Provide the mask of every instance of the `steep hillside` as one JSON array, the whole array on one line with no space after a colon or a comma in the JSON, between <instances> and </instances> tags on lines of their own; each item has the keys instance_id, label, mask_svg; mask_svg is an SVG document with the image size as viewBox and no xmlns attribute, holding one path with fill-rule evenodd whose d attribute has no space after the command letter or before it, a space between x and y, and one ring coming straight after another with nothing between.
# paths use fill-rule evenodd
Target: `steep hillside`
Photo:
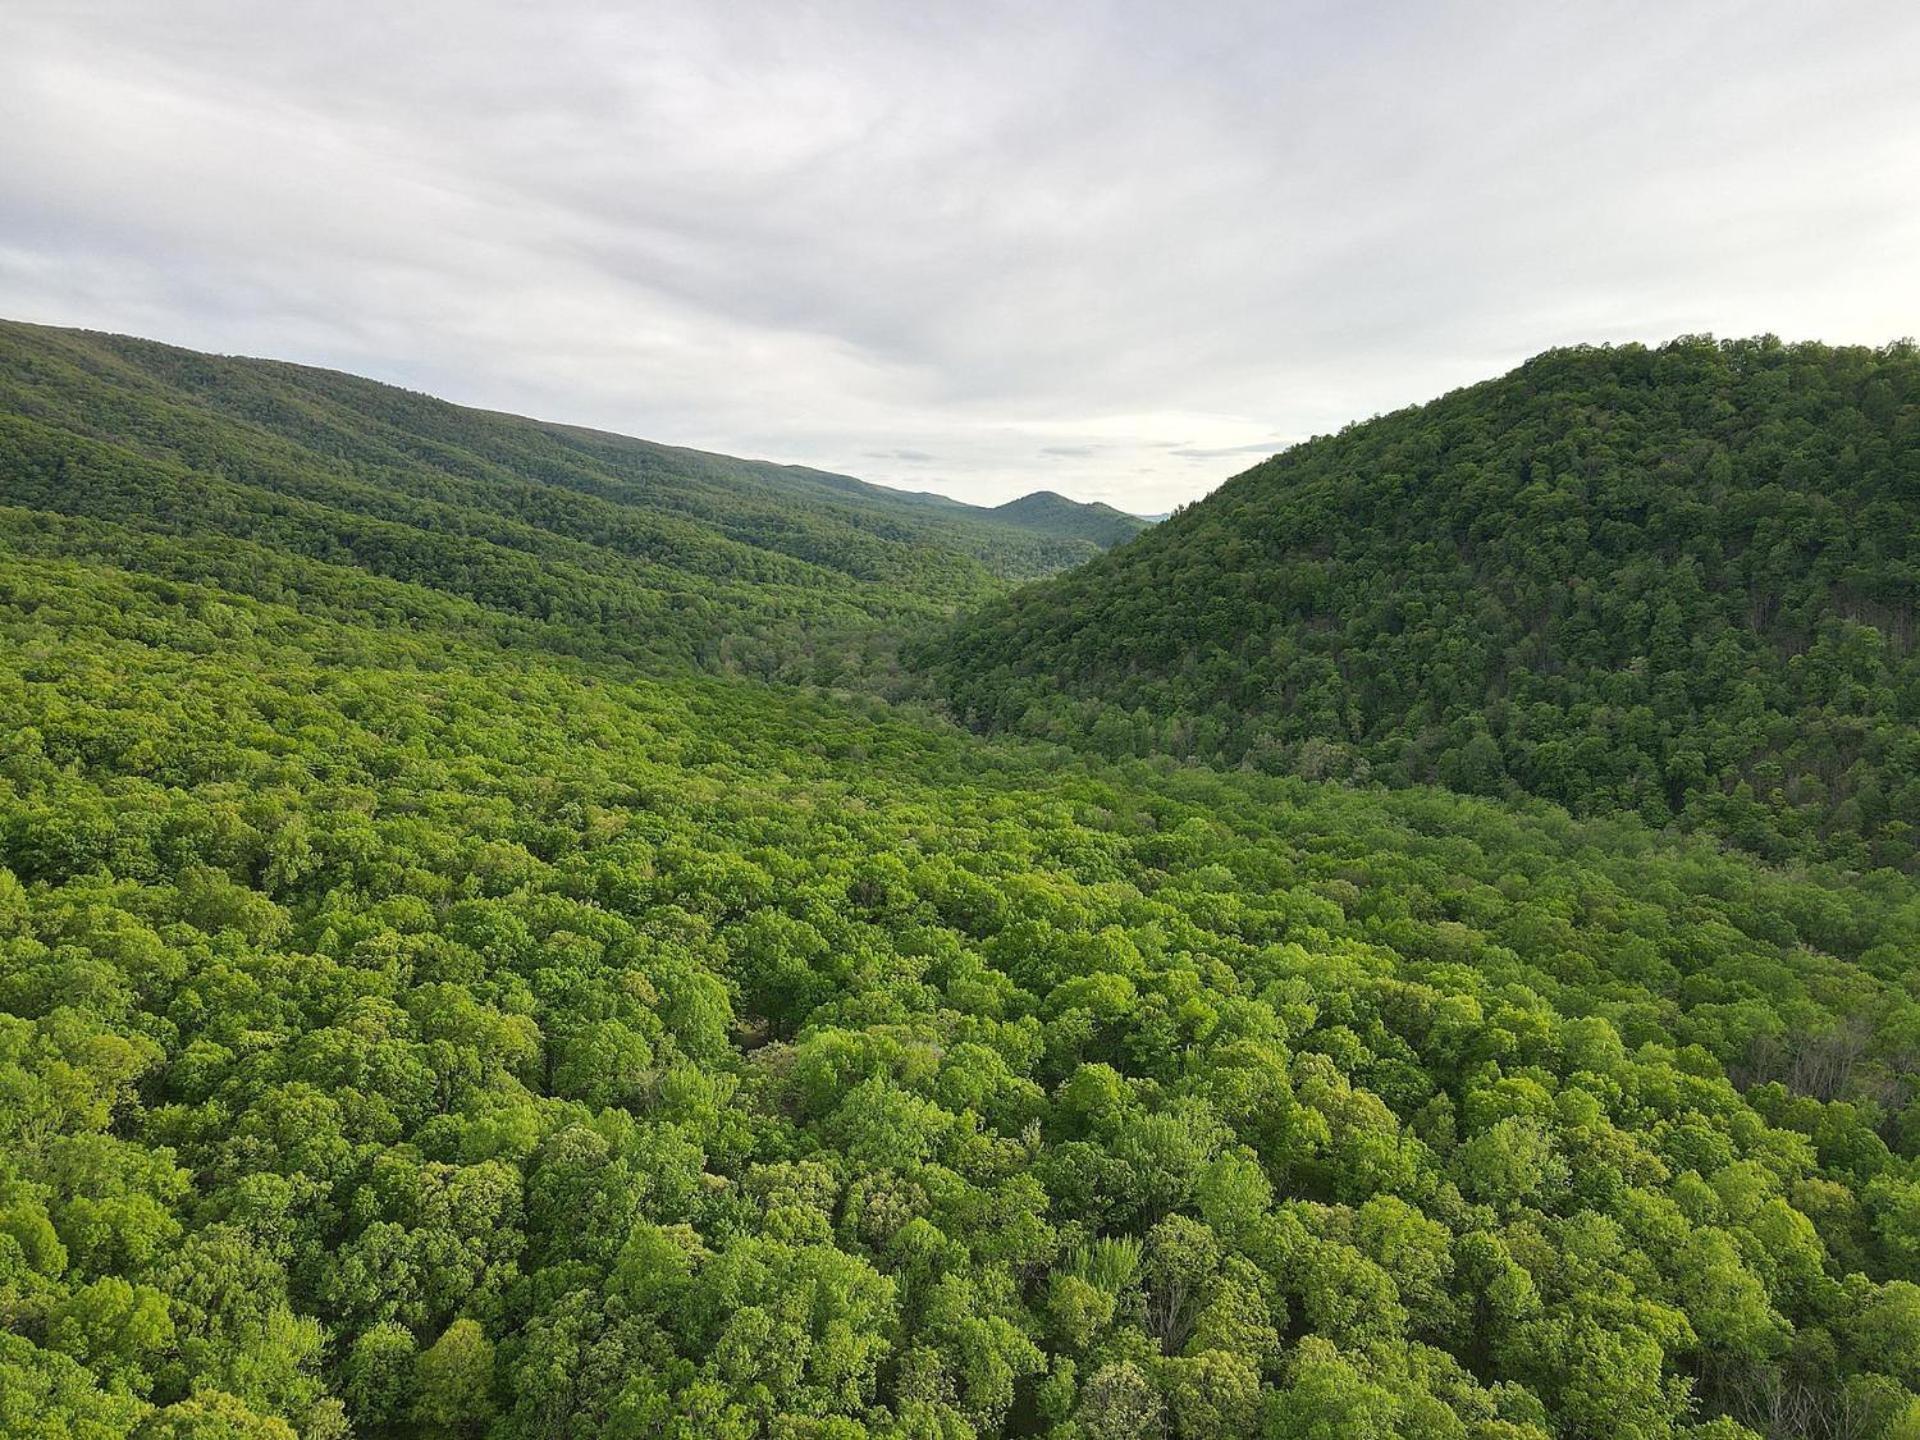
<instances>
[{"instance_id":1,"label":"steep hillside","mask_svg":"<svg viewBox=\"0 0 1920 1440\"><path fill-rule=\"evenodd\" d=\"M1148 528L1148 522L1103 504L1077 502L1051 491L1038 491L994 508L993 514L1013 524L1043 533L1086 540L1105 550L1121 544Z\"/></svg>"},{"instance_id":2,"label":"steep hillside","mask_svg":"<svg viewBox=\"0 0 1920 1440\"><path fill-rule=\"evenodd\" d=\"M1769 854L1828 853L1860 865L1913 865L1920 820L1920 356L1909 344L1878 350L1689 338L1663 347L1550 351L1503 378L1303 444L1243 474L1117 553L991 604L921 654L956 712L977 726L1083 741L1111 754L1159 751L1306 775L1440 782L1467 792L1548 796L1581 814L1630 809L1658 824L1679 817Z\"/></svg>"},{"instance_id":3,"label":"steep hillside","mask_svg":"<svg viewBox=\"0 0 1920 1440\"><path fill-rule=\"evenodd\" d=\"M127 564L185 578L219 571L231 585L251 574L269 595L290 566L364 571L479 604L503 619L629 657L830 676L909 625L1097 554L1095 542L1003 521L987 510L894 491L825 472L736 459L460 407L351 376L272 362L206 356L138 340L0 322L0 507L11 545L70 551L112 543Z\"/></svg>"}]
</instances>

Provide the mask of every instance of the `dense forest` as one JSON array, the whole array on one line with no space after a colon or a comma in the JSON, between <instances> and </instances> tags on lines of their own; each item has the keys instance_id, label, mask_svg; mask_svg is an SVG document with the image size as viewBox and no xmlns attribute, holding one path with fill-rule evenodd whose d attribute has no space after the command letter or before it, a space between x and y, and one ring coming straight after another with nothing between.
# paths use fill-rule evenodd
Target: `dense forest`
<instances>
[{"instance_id":1,"label":"dense forest","mask_svg":"<svg viewBox=\"0 0 1920 1440\"><path fill-rule=\"evenodd\" d=\"M1087 743L1110 756L1161 752L1305 776L1437 783L1472 794L1545 796L1583 815L1632 810L1658 827L1677 819L1777 859L1817 853L1863 868L1920 864L1920 360L1910 343L1880 350L1689 338L1666 346L1551 351L1501 379L1298 446L1258 466L1113 555L997 602L923 654L956 711L976 726Z\"/></svg>"},{"instance_id":2,"label":"dense forest","mask_svg":"<svg viewBox=\"0 0 1920 1440\"><path fill-rule=\"evenodd\" d=\"M540 627L545 646L815 680L874 668L863 649L1017 580L1047 574L1097 553L1120 514L1055 498L1010 520L993 511L812 470L746 461L469 409L347 375L285 364L207 356L146 341L0 322L0 499L31 512L113 525L116 552L135 569L172 554L184 579L218 570L262 575L310 559L422 584ZM100 535L62 519L55 528L89 554ZM34 544L62 543L36 518Z\"/></svg>"},{"instance_id":3,"label":"dense forest","mask_svg":"<svg viewBox=\"0 0 1920 1440\"><path fill-rule=\"evenodd\" d=\"M1630 1440L1920 1436L1920 879L1806 842L1790 866L1598 793L1569 809L1517 786L1426 785L1416 773L1321 777L971 732L922 705L849 688L899 637L1008 583L970 557L938 504L882 542L870 510L617 439L471 413L340 377L39 330L6 352L0 491L0 1434L25 1440L899 1440ZM1898 566L1887 456L1865 442L1833 546ZM1265 553L1256 473L1085 570L1087 587L1181 545L1217 504L1249 506L1246 554ZM1796 571L1780 551L1781 613L1814 614L1835 591ZM1832 698L1890 745L1906 698ZM1677 349L1680 378L1775 352ZM1887 580L1874 687L1901 673ZM1906 359L1814 351L1836 377ZM1641 361L1571 354L1568 384ZM1043 581L1004 613L1048 613L1062 582ZM1376 544L1358 523L1326 532L1336 552ZM1893 845L1892 820L1860 821L1858 845ZM828 618L849 660L818 663ZM1782 493L1840 496L1846 475Z\"/></svg>"}]
</instances>

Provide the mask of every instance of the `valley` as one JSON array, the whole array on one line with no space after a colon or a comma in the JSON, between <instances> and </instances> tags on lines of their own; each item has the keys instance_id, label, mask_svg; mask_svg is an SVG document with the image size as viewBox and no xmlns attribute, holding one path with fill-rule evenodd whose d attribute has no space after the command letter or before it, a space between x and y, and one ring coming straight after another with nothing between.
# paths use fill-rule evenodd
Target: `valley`
<instances>
[{"instance_id":1,"label":"valley","mask_svg":"<svg viewBox=\"0 0 1920 1440\"><path fill-rule=\"evenodd\" d=\"M1551 352L1501 379L1288 450L1157 525L1043 492L995 509L457 406L339 374L8 323L0 356L0 1431L37 1440L340 1440L357 1437L1188 1440L1641 1440L1920 1434L1919 817L1920 365L1909 346L1867 351L1749 341Z\"/></svg>"}]
</instances>

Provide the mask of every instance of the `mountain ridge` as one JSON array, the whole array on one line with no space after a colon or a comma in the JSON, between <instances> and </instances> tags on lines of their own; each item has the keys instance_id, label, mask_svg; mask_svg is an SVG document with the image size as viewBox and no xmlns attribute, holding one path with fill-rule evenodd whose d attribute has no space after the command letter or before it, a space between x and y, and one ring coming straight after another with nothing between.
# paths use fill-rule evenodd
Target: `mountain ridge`
<instances>
[{"instance_id":1,"label":"mountain ridge","mask_svg":"<svg viewBox=\"0 0 1920 1440\"><path fill-rule=\"evenodd\" d=\"M521 411L450 400L414 386L326 366L268 356L199 351L140 336L80 327L63 327L0 318L0 332L15 331L101 342L116 349L144 348L207 363L282 372L313 384L336 385L340 382L382 390L486 420L536 428L550 434L593 444L678 456L705 464L733 467L757 477L794 479L875 503L912 505L959 512L971 519L986 521L1043 498L1067 516L1084 511L1101 517L1133 518L1098 502L1082 502L1049 490L1037 490L1000 506L979 505L933 491L911 490L808 464L742 456L674 442L655 440L597 426L547 419ZM1070 527L1057 528L1023 516L1016 523L1065 541L1090 537Z\"/></svg>"},{"instance_id":2,"label":"mountain ridge","mask_svg":"<svg viewBox=\"0 0 1920 1440\"><path fill-rule=\"evenodd\" d=\"M804 663L821 679L877 662L871 647L962 602L1087 559L1099 548L1081 535L1039 532L954 501L938 504L832 472L754 461L452 404L407 388L295 363L210 356L137 338L0 322L0 448L9 466L7 499L29 511L113 528L183 575L252 546L256 573L291 563L345 565L476 602L496 613L552 625L557 613L582 615L617 653L773 671ZM204 549L218 536L232 543L224 557L185 559L182 547ZM18 543L65 543L40 533ZM560 626L576 645L584 628Z\"/></svg>"}]
</instances>

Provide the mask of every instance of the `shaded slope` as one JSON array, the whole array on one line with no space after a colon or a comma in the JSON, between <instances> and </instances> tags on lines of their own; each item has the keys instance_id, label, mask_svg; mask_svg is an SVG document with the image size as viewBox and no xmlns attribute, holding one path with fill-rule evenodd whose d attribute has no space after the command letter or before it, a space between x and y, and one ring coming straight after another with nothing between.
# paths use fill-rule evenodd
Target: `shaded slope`
<instances>
[{"instance_id":1,"label":"shaded slope","mask_svg":"<svg viewBox=\"0 0 1920 1440\"><path fill-rule=\"evenodd\" d=\"M1665 347L1551 351L1501 379L1298 446L1238 477L1118 553L990 605L923 655L955 709L976 725L1083 739L1108 752L1161 751L1282 771L1442 782L1470 792L1536 792L1584 812L1630 808L1659 823L1677 815L1774 854L1821 847L1860 863L1912 864L1920 809L1920 671L1914 649L1920 581L1920 360L1910 345L1881 350L1687 339Z\"/></svg>"}]
</instances>

